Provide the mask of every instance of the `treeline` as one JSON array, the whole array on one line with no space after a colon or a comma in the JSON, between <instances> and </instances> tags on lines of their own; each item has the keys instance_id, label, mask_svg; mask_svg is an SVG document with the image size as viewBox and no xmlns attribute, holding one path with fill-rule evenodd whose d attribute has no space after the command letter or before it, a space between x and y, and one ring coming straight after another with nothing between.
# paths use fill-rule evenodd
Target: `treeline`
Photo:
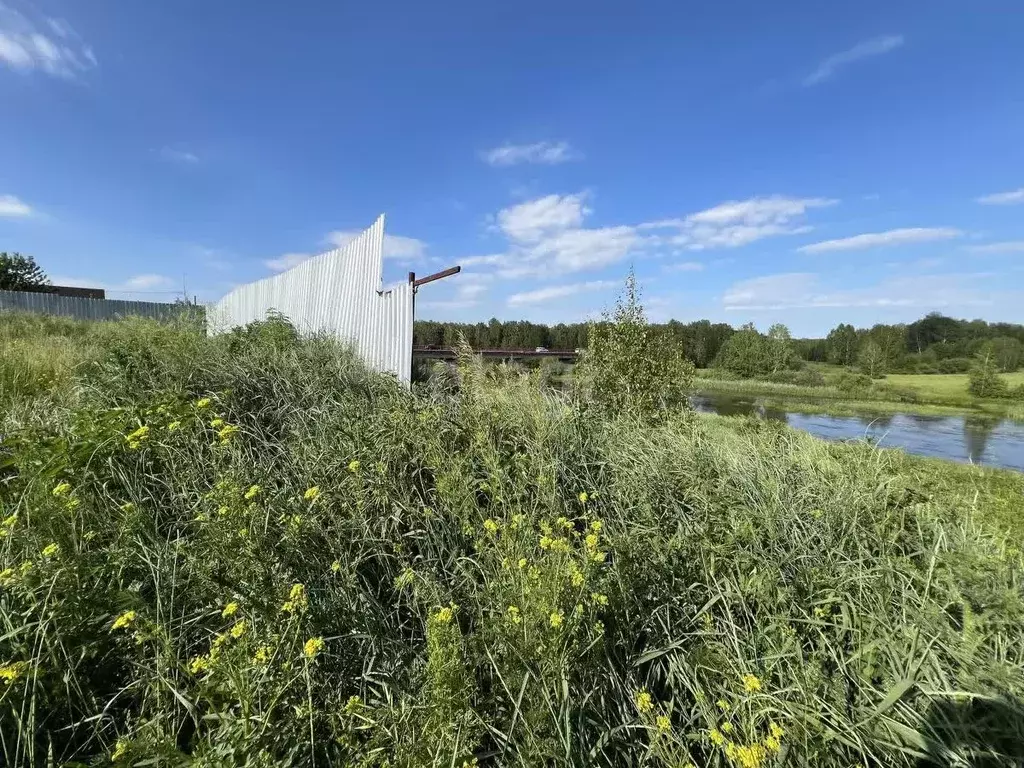
<instances>
[{"instance_id":1,"label":"treeline","mask_svg":"<svg viewBox=\"0 0 1024 768\"><path fill-rule=\"evenodd\" d=\"M880 325L859 329L847 323L838 325L824 338L792 339L786 326L777 323L764 335L750 325L737 329L725 323L712 323L707 320L685 323L674 321L655 325L656 331L681 344L687 358L698 368L721 367L749 377L800 367L800 361L826 362L859 369L874 377L889 372L928 373L955 373L968 371L979 356L990 358L997 369L1006 372L1017 370L1024 362L1024 325L955 319L934 312L910 324ZM488 323L469 324L417 321L413 332L416 346L453 347L461 334L472 347L499 349L574 349L587 347L588 323L547 325L521 321L503 322L492 318ZM744 334L727 345L739 333Z\"/></svg>"}]
</instances>

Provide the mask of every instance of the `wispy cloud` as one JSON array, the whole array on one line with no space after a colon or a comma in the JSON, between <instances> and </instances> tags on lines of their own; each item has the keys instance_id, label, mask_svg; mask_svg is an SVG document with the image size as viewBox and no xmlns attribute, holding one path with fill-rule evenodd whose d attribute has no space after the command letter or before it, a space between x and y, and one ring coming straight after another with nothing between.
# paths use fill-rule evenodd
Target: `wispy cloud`
<instances>
[{"instance_id":1,"label":"wispy cloud","mask_svg":"<svg viewBox=\"0 0 1024 768\"><path fill-rule=\"evenodd\" d=\"M197 155L189 151L170 147L164 147L159 150L159 157L168 162L190 165L198 164L201 160Z\"/></svg>"},{"instance_id":2,"label":"wispy cloud","mask_svg":"<svg viewBox=\"0 0 1024 768\"><path fill-rule=\"evenodd\" d=\"M97 60L91 48L83 42L68 23L61 19L44 17L34 20L0 2L0 64L22 73L28 73L37 70L52 76L71 79L97 66Z\"/></svg>"},{"instance_id":3,"label":"wispy cloud","mask_svg":"<svg viewBox=\"0 0 1024 768\"><path fill-rule=\"evenodd\" d=\"M383 242L383 258L407 261L413 261L421 259L425 254L427 246L425 242L414 238L395 235L385 234ZM343 247L362 233L358 231L340 230L329 232L324 241L336 248Z\"/></svg>"},{"instance_id":4,"label":"wispy cloud","mask_svg":"<svg viewBox=\"0 0 1024 768\"><path fill-rule=\"evenodd\" d=\"M863 41L846 50L831 56L822 61L815 70L803 80L803 86L812 86L820 83L832 77L838 70L860 60L885 54L902 46L905 41L903 35L886 35Z\"/></svg>"},{"instance_id":5,"label":"wispy cloud","mask_svg":"<svg viewBox=\"0 0 1024 768\"><path fill-rule=\"evenodd\" d=\"M666 265L663 269L664 272L693 272L702 271L706 268L702 262L687 261Z\"/></svg>"},{"instance_id":6,"label":"wispy cloud","mask_svg":"<svg viewBox=\"0 0 1024 768\"><path fill-rule=\"evenodd\" d=\"M541 141L536 143L515 145L507 144L482 152L480 157L488 164L495 167L502 167L520 164L535 164L552 165L582 159L582 154L575 150L566 142Z\"/></svg>"},{"instance_id":7,"label":"wispy cloud","mask_svg":"<svg viewBox=\"0 0 1024 768\"><path fill-rule=\"evenodd\" d=\"M994 193L977 198L977 202L986 205L1003 205L1024 203L1024 187L1016 190L998 193Z\"/></svg>"},{"instance_id":8,"label":"wispy cloud","mask_svg":"<svg viewBox=\"0 0 1024 768\"><path fill-rule=\"evenodd\" d=\"M264 266L273 271L278 272L282 272L293 268L310 258L314 254L302 253L287 253L277 258L264 261Z\"/></svg>"},{"instance_id":9,"label":"wispy cloud","mask_svg":"<svg viewBox=\"0 0 1024 768\"><path fill-rule=\"evenodd\" d=\"M114 282L64 275L50 275L52 284L73 287L80 287L103 288L108 294L115 294L122 296L127 294L148 295L158 294L169 296L180 293L181 285L179 281L164 275L149 273L129 277L119 282Z\"/></svg>"},{"instance_id":10,"label":"wispy cloud","mask_svg":"<svg viewBox=\"0 0 1024 768\"><path fill-rule=\"evenodd\" d=\"M958 229L947 227L935 228L903 228L874 233L866 233L845 238L829 240L803 246L796 250L810 254L843 251L863 250L877 247L944 240L960 237L963 233Z\"/></svg>"},{"instance_id":11,"label":"wispy cloud","mask_svg":"<svg viewBox=\"0 0 1024 768\"><path fill-rule=\"evenodd\" d=\"M592 212L585 206L583 193L578 194L558 195L554 194L505 208L498 213L497 220L499 228L512 240L527 243L536 242L553 232L579 227L582 223L585 216Z\"/></svg>"},{"instance_id":12,"label":"wispy cloud","mask_svg":"<svg viewBox=\"0 0 1024 768\"><path fill-rule=\"evenodd\" d=\"M1019 241L1008 241L969 246L968 249L971 253L980 254L1019 253L1024 253L1024 240Z\"/></svg>"},{"instance_id":13,"label":"wispy cloud","mask_svg":"<svg viewBox=\"0 0 1024 768\"><path fill-rule=\"evenodd\" d=\"M29 205L13 195L0 195L0 217L18 218L32 216L33 210Z\"/></svg>"},{"instance_id":14,"label":"wispy cloud","mask_svg":"<svg viewBox=\"0 0 1024 768\"><path fill-rule=\"evenodd\" d=\"M532 291L513 294L508 297L506 302L510 307L539 304L582 293L591 293L612 287L616 285L615 281L600 280L557 286L552 286Z\"/></svg>"},{"instance_id":15,"label":"wispy cloud","mask_svg":"<svg viewBox=\"0 0 1024 768\"><path fill-rule=\"evenodd\" d=\"M722 301L725 310L765 311L840 308L893 308L940 309L950 307L966 307L989 306L994 303L991 289L979 283L984 279L993 277L991 273L977 273L911 276L888 279L864 288L846 289L822 285L817 274L807 273L787 273L761 277L737 282L724 293Z\"/></svg>"},{"instance_id":16,"label":"wispy cloud","mask_svg":"<svg viewBox=\"0 0 1024 768\"><path fill-rule=\"evenodd\" d=\"M769 237L802 233L812 229L803 221L808 210L836 205L837 200L826 198L797 198L780 195L774 195L725 202L711 208L691 214L681 219L668 219L641 224L639 228L644 230L677 229L677 234L664 238L665 243L695 251L709 249L739 247Z\"/></svg>"}]
</instances>

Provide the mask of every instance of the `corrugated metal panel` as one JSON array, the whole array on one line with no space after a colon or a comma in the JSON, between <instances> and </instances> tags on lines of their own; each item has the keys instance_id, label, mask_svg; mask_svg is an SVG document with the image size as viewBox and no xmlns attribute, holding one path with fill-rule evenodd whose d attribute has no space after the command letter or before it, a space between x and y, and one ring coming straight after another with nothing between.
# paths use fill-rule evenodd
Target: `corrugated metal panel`
<instances>
[{"instance_id":1,"label":"corrugated metal panel","mask_svg":"<svg viewBox=\"0 0 1024 768\"><path fill-rule=\"evenodd\" d=\"M98 299L64 296L46 293L11 291L0 291L0 310L11 310L24 311L94 320L111 320L127 316L139 316L153 319L166 320L179 314L187 308L181 305L163 303Z\"/></svg>"},{"instance_id":2,"label":"corrugated metal panel","mask_svg":"<svg viewBox=\"0 0 1024 768\"><path fill-rule=\"evenodd\" d=\"M384 215L346 246L309 259L286 272L238 287L207 310L208 328L212 334L265 318L270 310L282 313L303 333L325 332L350 342L368 365L376 370L393 372L406 385L411 378L414 287L410 284L398 285L386 291L382 290Z\"/></svg>"}]
</instances>

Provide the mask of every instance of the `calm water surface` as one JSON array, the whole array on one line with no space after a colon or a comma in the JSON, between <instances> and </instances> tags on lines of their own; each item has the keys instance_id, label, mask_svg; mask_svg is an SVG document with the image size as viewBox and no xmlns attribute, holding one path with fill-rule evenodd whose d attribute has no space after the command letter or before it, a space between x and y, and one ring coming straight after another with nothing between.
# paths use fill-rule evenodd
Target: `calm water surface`
<instances>
[{"instance_id":1,"label":"calm water surface","mask_svg":"<svg viewBox=\"0 0 1024 768\"><path fill-rule=\"evenodd\" d=\"M988 419L975 416L927 416L911 414L889 414L873 416L835 416L797 413L765 406L756 398L710 395L697 395L692 398L696 410L725 415L755 415L784 422L820 438L831 440L866 439L882 447L900 448L913 454L1024 471L1024 424L1007 420Z\"/></svg>"}]
</instances>

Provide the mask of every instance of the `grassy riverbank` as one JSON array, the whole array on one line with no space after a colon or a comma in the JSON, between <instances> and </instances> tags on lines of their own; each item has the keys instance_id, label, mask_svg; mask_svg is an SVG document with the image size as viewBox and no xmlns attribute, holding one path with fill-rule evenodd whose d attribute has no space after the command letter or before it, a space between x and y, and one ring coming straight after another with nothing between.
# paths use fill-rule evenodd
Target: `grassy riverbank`
<instances>
[{"instance_id":1,"label":"grassy riverbank","mask_svg":"<svg viewBox=\"0 0 1024 768\"><path fill-rule=\"evenodd\" d=\"M0 317L0 745L6 765L433 766L901 766L976 761L981 753L1010 764L1024 758L1024 613L1020 474L940 463L858 445L830 444L775 423L698 416L681 409L644 422L629 411L609 414L582 392L553 393L533 378L464 361L457 374L409 393L327 340L299 340L281 323L211 340L193 326L127 322L92 326Z\"/></svg>"},{"instance_id":2,"label":"grassy riverbank","mask_svg":"<svg viewBox=\"0 0 1024 768\"><path fill-rule=\"evenodd\" d=\"M707 372L699 372L693 388L699 392L745 396L755 396L764 400L765 404L799 412L839 415L884 414L905 412L926 415L978 415L1024 421L1024 402L976 398L967 392L967 374L905 375L892 374L869 387L855 390L843 390L834 385L804 386L751 379L728 379L709 376ZM1011 387L1024 384L1024 371L1004 375Z\"/></svg>"}]
</instances>

